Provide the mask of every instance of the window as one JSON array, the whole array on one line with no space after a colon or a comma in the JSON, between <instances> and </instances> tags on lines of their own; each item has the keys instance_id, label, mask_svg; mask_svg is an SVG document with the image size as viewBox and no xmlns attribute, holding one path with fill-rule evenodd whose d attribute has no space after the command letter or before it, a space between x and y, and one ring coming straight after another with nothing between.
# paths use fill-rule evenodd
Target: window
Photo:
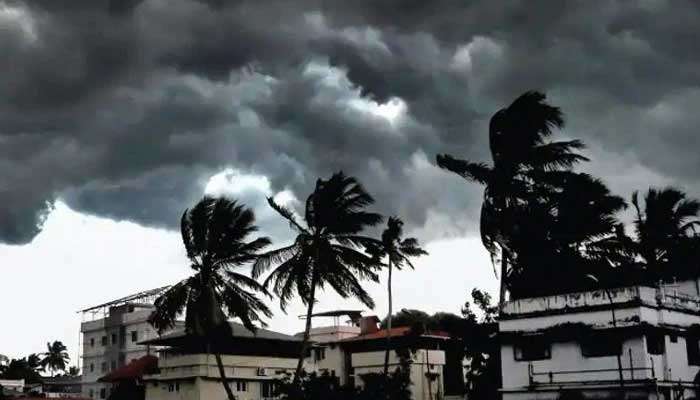
<instances>
[{"instance_id":1,"label":"window","mask_svg":"<svg viewBox=\"0 0 700 400\"><path fill-rule=\"evenodd\" d=\"M700 349L698 345L698 338L695 336L687 336L686 339L686 346L688 362L689 365L700 365Z\"/></svg>"},{"instance_id":2,"label":"window","mask_svg":"<svg viewBox=\"0 0 700 400\"><path fill-rule=\"evenodd\" d=\"M123 366L125 363L126 358L125 354L121 353L123 354L119 354L119 359L118 364L119 366Z\"/></svg>"},{"instance_id":3,"label":"window","mask_svg":"<svg viewBox=\"0 0 700 400\"><path fill-rule=\"evenodd\" d=\"M583 356L591 358L596 357L602 357L620 355L622 354L622 343L618 335L607 332L597 332L588 334L581 342L581 351Z\"/></svg>"},{"instance_id":4,"label":"window","mask_svg":"<svg viewBox=\"0 0 700 400\"><path fill-rule=\"evenodd\" d=\"M95 390L91 389L89 391L89 396L90 398L94 398L94 391Z\"/></svg>"},{"instance_id":5,"label":"window","mask_svg":"<svg viewBox=\"0 0 700 400\"><path fill-rule=\"evenodd\" d=\"M315 360L317 361L324 360L325 358L325 348L321 347L315 349Z\"/></svg>"},{"instance_id":6,"label":"window","mask_svg":"<svg viewBox=\"0 0 700 400\"><path fill-rule=\"evenodd\" d=\"M94 372L94 365L92 362L90 365L90 372Z\"/></svg>"},{"instance_id":7,"label":"window","mask_svg":"<svg viewBox=\"0 0 700 400\"><path fill-rule=\"evenodd\" d=\"M177 380L175 383L170 383L168 386L168 391L171 392L179 392L180 388L179 383Z\"/></svg>"},{"instance_id":8,"label":"window","mask_svg":"<svg viewBox=\"0 0 700 400\"><path fill-rule=\"evenodd\" d=\"M111 360L111 370L115 370L117 367L117 362L115 360Z\"/></svg>"},{"instance_id":9,"label":"window","mask_svg":"<svg viewBox=\"0 0 700 400\"><path fill-rule=\"evenodd\" d=\"M114 344L112 345L117 344L117 335L113 333L112 335L111 333L111 343Z\"/></svg>"},{"instance_id":10,"label":"window","mask_svg":"<svg viewBox=\"0 0 700 400\"><path fill-rule=\"evenodd\" d=\"M262 381L262 397L265 398L271 398L275 397L276 393L276 388L274 383L272 382L268 382L264 381L263 383Z\"/></svg>"},{"instance_id":11,"label":"window","mask_svg":"<svg viewBox=\"0 0 700 400\"><path fill-rule=\"evenodd\" d=\"M664 354L665 350L665 335L658 333L651 333L646 336L647 346L647 350L649 354L659 355Z\"/></svg>"},{"instance_id":12,"label":"window","mask_svg":"<svg viewBox=\"0 0 700 400\"><path fill-rule=\"evenodd\" d=\"M101 343L104 347L105 346L108 344L107 337L108 336L102 336L101 339Z\"/></svg>"},{"instance_id":13,"label":"window","mask_svg":"<svg viewBox=\"0 0 700 400\"><path fill-rule=\"evenodd\" d=\"M670 334L669 339L670 337L670 342L673 343L677 343L678 341L678 336L675 334Z\"/></svg>"},{"instance_id":14,"label":"window","mask_svg":"<svg viewBox=\"0 0 700 400\"><path fill-rule=\"evenodd\" d=\"M138 332L136 331L131 331L131 342L137 342L138 340Z\"/></svg>"},{"instance_id":15,"label":"window","mask_svg":"<svg viewBox=\"0 0 700 400\"><path fill-rule=\"evenodd\" d=\"M518 361L529 361L547 359L551 358L551 349L550 344L542 337L526 337L519 343L514 346L515 358Z\"/></svg>"},{"instance_id":16,"label":"window","mask_svg":"<svg viewBox=\"0 0 700 400\"><path fill-rule=\"evenodd\" d=\"M247 390L247 382L245 381L236 381L236 391L239 392L246 392Z\"/></svg>"},{"instance_id":17,"label":"window","mask_svg":"<svg viewBox=\"0 0 700 400\"><path fill-rule=\"evenodd\" d=\"M102 362L101 365L101 372L107 372L107 362Z\"/></svg>"},{"instance_id":18,"label":"window","mask_svg":"<svg viewBox=\"0 0 700 400\"><path fill-rule=\"evenodd\" d=\"M95 343L95 339L93 338L91 338L90 341L90 347L94 347Z\"/></svg>"},{"instance_id":19,"label":"window","mask_svg":"<svg viewBox=\"0 0 700 400\"><path fill-rule=\"evenodd\" d=\"M106 390L105 388L101 388L100 391L100 399L105 399L106 397Z\"/></svg>"}]
</instances>

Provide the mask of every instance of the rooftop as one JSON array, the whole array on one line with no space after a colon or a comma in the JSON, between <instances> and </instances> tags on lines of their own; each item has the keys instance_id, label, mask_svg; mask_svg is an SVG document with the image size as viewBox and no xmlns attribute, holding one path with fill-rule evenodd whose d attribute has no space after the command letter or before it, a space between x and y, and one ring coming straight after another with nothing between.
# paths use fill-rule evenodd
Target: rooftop
<instances>
[{"instance_id":1,"label":"rooftop","mask_svg":"<svg viewBox=\"0 0 700 400\"><path fill-rule=\"evenodd\" d=\"M300 338L265 329L259 328L254 333L241 324L233 322L230 322L233 334L231 338L260 339L282 341L301 342ZM176 346L180 343L186 340L191 340L192 336L187 334L183 326L182 327L171 332L154 339L141 342L138 344L147 345L153 345Z\"/></svg>"},{"instance_id":2,"label":"rooftop","mask_svg":"<svg viewBox=\"0 0 700 400\"><path fill-rule=\"evenodd\" d=\"M696 314L700 313L700 297L680 293L671 285L656 287L658 288L642 286L625 287L540 297L518 299L506 302L501 309L501 319L505 319L546 314L559 314L577 310L587 310L609 308L614 304L616 308L625 305L636 306L644 305L658 307Z\"/></svg>"}]
</instances>

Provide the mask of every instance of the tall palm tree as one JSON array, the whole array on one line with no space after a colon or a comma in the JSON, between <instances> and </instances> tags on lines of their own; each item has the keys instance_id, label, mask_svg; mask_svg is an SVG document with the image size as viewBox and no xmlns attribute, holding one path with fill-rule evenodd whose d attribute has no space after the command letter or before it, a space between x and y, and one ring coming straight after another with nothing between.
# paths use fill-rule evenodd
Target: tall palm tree
<instances>
[{"instance_id":1,"label":"tall palm tree","mask_svg":"<svg viewBox=\"0 0 700 400\"><path fill-rule=\"evenodd\" d=\"M686 194L678 189L669 187L661 189L650 188L644 196L644 208L640 203L638 191L632 194L632 201L636 214L634 222L634 229L636 238L634 245L637 253L641 258L643 264L654 280L671 278L675 274L688 275L697 271L687 271L689 263L696 263L692 258L698 256L698 237L696 229L700 226L700 201L688 198Z\"/></svg>"},{"instance_id":2,"label":"tall palm tree","mask_svg":"<svg viewBox=\"0 0 700 400\"><path fill-rule=\"evenodd\" d=\"M579 140L547 142L554 129L563 127L564 123L563 115L560 109L547 103L544 93L529 91L520 96L509 106L496 112L490 120L489 129L489 143L493 161L493 165L458 159L446 154L438 155L436 160L439 167L457 174L467 180L485 185L484 198L481 211L480 226L482 242L491 255L494 264L500 257L500 303L505 300L507 283L508 267L514 249L509 241L510 233L519 221L514 221L512 209L528 202L532 196L536 196L539 189L533 185L536 180L547 179L547 172L569 168L579 162L588 159L574 151L585 147Z\"/></svg>"},{"instance_id":3,"label":"tall palm tree","mask_svg":"<svg viewBox=\"0 0 700 400\"><path fill-rule=\"evenodd\" d=\"M284 310L289 300L297 294L307 306L306 324L294 382L298 384L303 368L303 362L309 346L309 335L317 289L328 285L344 298L355 297L371 308L375 307L373 300L360 283L361 279L379 280L376 271L380 266L377 261L360 251L370 245L377 245L378 240L362 235L362 231L381 222L382 216L364 210L375 201L357 180L338 171L327 180L317 179L315 190L307 197L302 223L293 212L269 198L270 206L286 219L297 235L293 244L261 255L253 266L253 277L257 278L270 268L275 267L264 282L265 287L272 285L273 291L280 299L280 307Z\"/></svg>"},{"instance_id":4,"label":"tall palm tree","mask_svg":"<svg viewBox=\"0 0 700 400\"><path fill-rule=\"evenodd\" d=\"M185 210L181 220L181 236L194 274L172 286L155 301L155 310L150 317L150 322L160 333L175 326L176 318L185 311L185 329L188 334L202 338L207 346L207 351L213 351L225 391L230 400L235 398L228 384L221 357L220 343L233 334L227 318L240 318L246 328L255 332L254 322L261 322L260 314L270 317L272 313L259 298L258 293L268 294L259 283L233 269L254 261L260 251L271 243L267 237L258 237L251 240L247 237L257 231L253 212L235 201L224 198L203 197L191 210Z\"/></svg>"},{"instance_id":5,"label":"tall palm tree","mask_svg":"<svg viewBox=\"0 0 700 400\"><path fill-rule=\"evenodd\" d=\"M374 256L384 260L386 256L388 269L387 287L388 299L387 330L387 339L384 362L384 376L388 376L388 368L390 352L393 308L392 283L392 276L393 268L400 270L405 266L415 269L410 260L411 257L415 257L428 254L419 245L417 239L413 238L402 238L403 234L403 221L397 217L390 217L387 221L387 225L381 236L381 246L368 248L368 252Z\"/></svg>"},{"instance_id":6,"label":"tall palm tree","mask_svg":"<svg viewBox=\"0 0 700 400\"><path fill-rule=\"evenodd\" d=\"M47 342L47 352L43 353L43 357L41 360L41 367L47 367L51 372L52 377L56 371L65 371L65 370L70 358L67 352L67 348L61 341L55 341L52 343Z\"/></svg>"}]
</instances>

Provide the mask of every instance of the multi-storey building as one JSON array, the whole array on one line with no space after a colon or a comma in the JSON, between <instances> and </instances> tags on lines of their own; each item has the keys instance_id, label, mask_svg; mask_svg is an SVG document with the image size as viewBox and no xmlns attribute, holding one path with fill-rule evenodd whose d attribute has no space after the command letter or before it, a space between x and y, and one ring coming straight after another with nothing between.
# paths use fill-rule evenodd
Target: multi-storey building
<instances>
[{"instance_id":1,"label":"multi-storey building","mask_svg":"<svg viewBox=\"0 0 700 400\"><path fill-rule=\"evenodd\" d=\"M105 399L109 396L111 384L104 382L98 382L99 378L137 358L144 356L150 352L149 346L139 344L139 342L157 337L157 332L148 322L148 318L153 310L153 301L168 287L164 287L139 293L82 310L83 320L81 327L82 353L82 393L84 397L95 399Z\"/></svg>"},{"instance_id":2,"label":"multi-storey building","mask_svg":"<svg viewBox=\"0 0 700 400\"><path fill-rule=\"evenodd\" d=\"M206 344L199 338L187 335L183 329L143 343L148 345L161 347L158 363L159 373L144 376L146 400L175 399L223 399L225 395L213 352L221 354L224 370L230 387L239 400L267 400L275 398L275 381L295 371L301 346L301 334L291 336L263 329L251 332L239 324L231 323L233 335L230 339L220 340L213 344ZM335 376L340 385L362 386L364 374L383 372L386 331L378 329L376 317L362 318L357 310L315 314L314 317L332 317L336 322L329 326L314 327L309 334L313 345L305 362L306 371ZM392 330L392 350L388 367L393 371L404 361L410 364L411 391L414 400L428 400L447 399L451 393L450 384L445 381L446 350L451 340L447 334L440 332L413 333L409 328L401 327ZM351 318L348 324L340 324L340 318L346 315ZM395 350L410 350L403 353L405 357L402 361ZM451 391L455 398L462 398L461 393ZM461 370L461 358L454 367ZM463 382L456 390L463 388Z\"/></svg>"},{"instance_id":3,"label":"multi-storey building","mask_svg":"<svg viewBox=\"0 0 700 400\"><path fill-rule=\"evenodd\" d=\"M695 397L700 368L700 301L697 282L691 281L657 287L630 287L515 300L505 303L501 311L499 326L501 342L502 392L504 400L537 399L557 399L565 393L591 398L659 399L667 400Z\"/></svg>"}]
</instances>

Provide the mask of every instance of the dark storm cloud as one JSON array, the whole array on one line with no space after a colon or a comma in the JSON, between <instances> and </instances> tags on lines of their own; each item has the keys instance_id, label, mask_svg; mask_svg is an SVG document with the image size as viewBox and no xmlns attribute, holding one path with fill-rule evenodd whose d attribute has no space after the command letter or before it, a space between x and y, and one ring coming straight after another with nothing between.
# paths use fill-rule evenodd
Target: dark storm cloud
<instances>
[{"instance_id":1,"label":"dark storm cloud","mask_svg":"<svg viewBox=\"0 0 700 400\"><path fill-rule=\"evenodd\" d=\"M526 89L542 89L570 116L567 134L590 142L603 156L627 158L642 168L695 190L699 165L696 134L700 58L694 48L700 39L700 11L695 2L526 2L382 0L334 1L180 1L152 0L108 1L0 0L0 49L6 60L0 64L0 199L0 242L25 243L36 235L40 221L57 197L81 211L158 226L174 226L181 211L199 197L208 177L228 166L269 177L275 191L289 188L302 200L317 178L341 169L359 177L377 198L380 211L400 214L428 239L474 229L481 191L431 166L435 153L446 152L487 161L486 127L489 116ZM392 123L367 110L375 102L396 102L398 97L405 103L405 114ZM592 169L605 176L608 163Z\"/></svg>"}]
</instances>

